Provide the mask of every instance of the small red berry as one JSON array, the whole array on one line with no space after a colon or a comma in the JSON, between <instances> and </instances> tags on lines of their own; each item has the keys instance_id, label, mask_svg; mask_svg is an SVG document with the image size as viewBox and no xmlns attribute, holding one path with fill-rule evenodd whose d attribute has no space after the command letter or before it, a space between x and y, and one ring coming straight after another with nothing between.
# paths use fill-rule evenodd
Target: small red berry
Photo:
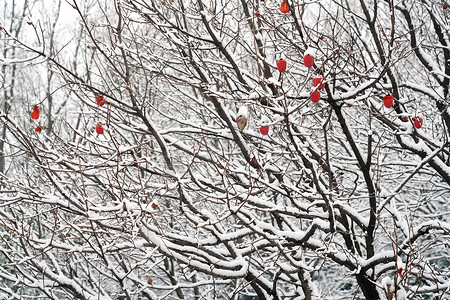
<instances>
[{"instance_id":1,"label":"small red berry","mask_svg":"<svg viewBox=\"0 0 450 300\"><path fill-rule=\"evenodd\" d=\"M129 86L126 86L125 89L128 90L130 89Z\"/></svg>"},{"instance_id":2,"label":"small red berry","mask_svg":"<svg viewBox=\"0 0 450 300\"><path fill-rule=\"evenodd\" d=\"M310 94L310 98L312 102L317 103L320 99L320 92L318 91L313 92L315 93L311 92Z\"/></svg>"},{"instance_id":3,"label":"small red berry","mask_svg":"<svg viewBox=\"0 0 450 300\"><path fill-rule=\"evenodd\" d=\"M38 107L38 106L35 105L33 108L32 112L30 114L31 118L34 119L38 119L40 115L40 111Z\"/></svg>"},{"instance_id":4,"label":"small red berry","mask_svg":"<svg viewBox=\"0 0 450 300\"><path fill-rule=\"evenodd\" d=\"M388 108L392 107L393 103L393 96L389 94L384 96L383 101L385 107Z\"/></svg>"},{"instance_id":5,"label":"small red berry","mask_svg":"<svg viewBox=\"0 0 450 300\"><path fill-rule=\"evenodd\" d=\"M281 73L286 71L286 67L287 63L286 60L282 59L281 59L277 61L277 67L279 71L280 73L281 71Z\"/></svg>"},{"instance_id":6,"label":"small red berry","mask_svg":"<svg viewBox=\"0 0 450 300\"><path fill-rule=\"evenodd\" d=\"M420 129L422 127L423 123L423 119L420 117L419 118L415 118L414 121L414 126L418 129Z\"/></svg>"},{"instance_id":7,"label":"small red berry","mask_svg":"<svg viewBox=\"0 0 450 300\"><path fill-rule=\"evenodd\" d=\"M289 7L286 1L283 1L281 4L280 8L279 8L281 12L286 14L287 13L290 11Z\"/></svg>"},{"instance_id":8,"label":"small red berry","mask_svg":"<svg viewBox=\"0 0 450 300\"><path fill-rule=\"evenodd\" d=\"M263 135L267 135L269 131L269 126L263 126L261 127L260 128L260 133Z\"/></svg>"},{"instance_id":9,"label":"small red berry","mask_svg":"<svg viewBox=\"0 0 450 300\"><path fill-rule=\"evenodd\" d=\"M152 203L151 206L154 210L155 209L158 207L156 203Z\"/></svg>"},{"instance_id":10,"label":"small red berry","mask_svg":"<svg viewBox=\"0 0 450 300\"><path fill-rule=\"evenodd\" d=\"M99 106L103 106L106 102L104 99L104 97L100 95L99 94L96 98L96 101Z\"/></svg>"},{"instance_id":11,"label":"small red berry","mask_svg":"<svg viewBox=\"0 0 450 300\"><path fill-rule=\"evenodd\" d=\"M304 62L305 66L309 68L313 66L314 64L314 56L308 54L304 56Z\"/></svg>"},{"instance_id":12,"label":"small red berry","mask_svg":"<svg viewBox=\"0 0 450 300\"><path fill-rule=\"evenodd\" d=\"M104 134L104 130L101 124L97 124L96 129L97 134Z\"/></svg>"},{"instance_id":13,"label":"small red berry","mask_svg":"<svg viewBox=\"0 0 450 300\"><path fill-rule=\"evenodd\" d=\"M42 131L42 128L39 126L35 128L35 132L39 133L40 132Z\"/></svg>"},{"instance_id":14,"label":"small red berry","mask_svg":"<svg viewBox=\"0 0 450 300\"><path fill-rule=\"evenodd\" d=\"M317 78L313 78L313 83L314 87L318 86L319 84L321 85L317 88L319 89L323 89L325 86L325 84L320 84L322 82L322 78L320 77L315 77Z\"/></svg>"}]
</instances>

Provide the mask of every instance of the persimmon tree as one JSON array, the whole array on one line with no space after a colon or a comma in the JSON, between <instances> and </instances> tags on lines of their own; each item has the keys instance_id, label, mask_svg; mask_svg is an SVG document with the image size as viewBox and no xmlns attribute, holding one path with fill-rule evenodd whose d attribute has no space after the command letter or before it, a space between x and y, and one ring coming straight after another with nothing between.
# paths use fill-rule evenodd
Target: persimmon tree
<instances>
[{"instance_id":1,"label":"persimmon tree","mask_svg":"<svg viewBox=\"0 0 450 300\"><path fill-rule=\"evenodd\" d=\"M50 34L44 27L32 26L35 39L24 38L2 25L2 46L28 59L7 61L15 67L31 66L36 74L45 70L53 72L45 92L23 95L28 98L14 114L1 112L4 146L0 217L2 227L0 289L12 298L31 296L86 299L363 299L443 299L449 296L449 278L450 120L449 97L450 65L449 11L444 1L324 1L308 2L248 0L188 1L117 0L112 2L69 1L75 38L60 45L56 24ZM35 121L30 114L36 104L41 110ZM49 125L35 131L43 117ZM23 77L23 87L34 78Z\"/></svg>"}]
</instances>

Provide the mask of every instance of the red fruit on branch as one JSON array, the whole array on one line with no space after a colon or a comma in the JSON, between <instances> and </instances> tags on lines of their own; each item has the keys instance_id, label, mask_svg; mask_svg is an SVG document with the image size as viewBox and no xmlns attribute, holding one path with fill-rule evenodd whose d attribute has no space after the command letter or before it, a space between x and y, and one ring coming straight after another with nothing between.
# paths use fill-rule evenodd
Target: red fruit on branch
<instances>
[{"instance_id":1,"label":"red fruit on branch","mask_svg":"<svg viewBox=\"0 0 450 300\"><path fill-rule=\"evenodd\" d=\"M269 126L263 126L261 127L260 128L260 133L263 135L267 135L269 131Z\"/></svg>"},{"instance_id":2,"label":"red fruit on branch","mask_svg":"<svg viewBox=\"0 0 450 300\"><path fill-rule=\"evenodd\" d=\"M309 68L313 66L314 64L314 56L308 54L304 56L304 65Z\"/></svg>"},{"instance_id":3,"label":"red fruit on branch","mask_svg":"<svg viewBox=\"0 0 450 300\"><path fill-rule=\"evenodd\" d=\"M96 129L97 134L104 134L104 130L101 124L97 124Z\"/></svg>"},{"instance_id":4,"label":"red fruit on branch","mask_svg":"<svg viewBox=\"0 0 450 300\"><path fill-rule=\"evenodd\" d=\"M325 86L325 84L319 84L322 82L323 78L319 77L315 77L314 79L313 77L313 83L314 87L318 86L319 85L318 89L323 89Z\"/></svg>"},{"instance_id":5,"label":"red fruit on branch","mask_svg":"<svg viewBox=\"0 0 450 300\"><path fill-rule=\"evenodd\" d=\"M156 203L152 203L151 206L153 209L157 209L157 207L158 207Z\"/></svg>"},{"instance_id":6,"label":"red fruit on branch","mask_svg":"<svg viewBox=\"0 0 450 300\"><path fill-rule=\"evenodd\" d=\"M42 128L39 126L35 128L35 132L39 133L40 132L42 131Z\"/></svg>"},{"instance_id":7,"label":"red fruit on branch","mask_svg":"<svg viewBox=\"0 0 450 300\"><path fill-rule=\"evenodd\" d=\"M40 111L38 107L38 106L35 105L33 108L32 112L30 114L31 118L34 119L38 119L40 115Z\"/></svg>"},{"instance_id":8,"label":"red fruit on branch","mask_svg":"<svg viewBox=\"0 0 450 300\"><path fill-rule=\"evenodd\" d=\"M423 120L420 116L419 118L415 118L413 119L414 125L417 129L420 129L422 127L423 123Z\"/></svg>"},{"instance_id":9,"label":"red fruit on branch","mask_svg":"<svg viewBox=\"0 0 450 300\"><path fill-rule=\"evenodd\" d=\"M100 95L99 94L96 98L96 101L99 106L103 106L106 102L104 99L104 97Z\"/></svg>"},{"instance_id":10,"label":"red fruit on branch","mask_svg":"<svg viewBox=\"0 0 450 300\"><path fill-rule=\"evenodd\" d=\"M286 67L287 63L286 60L282 59L281 59L277 61L277 67L279 71L280 73L281 71L281 73L286 71Z\"/></svg>"},{"instance_id":11,"label":"red fruit on branch","mask_svg":"<svg viewBox=\"0 0 450 300\"><path fill-rule=\"evenodd\" d=\"M310 98L312 102L317 103L320 99L320 92L318 91L313 92L315 93L311 92L310 94Z\"/></svg>"},{"instance_id":12,"label":"red fruit on branch","mask_svg":"<svg viewBox=\"0 0 450 300\"><path fill-rule=\"evenodd\" d=\"M280 8L279 8L282 13L286 13L290 12L289 6L288 5L286 1L283 1L281 4Z\"/></svg>"},{"instance_id":13,"label":"red fruit on branch","mask_svg":"<svg viewBox=\"0 0 450 300\"><path fill-rule=\"evenodd\" d=\"M392 107L393 103L393 96L389 94L388 94L384 96L383 101L385 107L388 108Z\"/></svg>"},{"instance_id":14,"label":"red fruit on branch","mask_svg":"<svg viewBox=\"0 0 450 300\"><path fill-rule=\"evenodd\" d=\"M403 278L403 273L402 275L403 271L403 268L399 267L401 268L398 268L397 272L400 277Z\"/></svg>"}]
</instances>

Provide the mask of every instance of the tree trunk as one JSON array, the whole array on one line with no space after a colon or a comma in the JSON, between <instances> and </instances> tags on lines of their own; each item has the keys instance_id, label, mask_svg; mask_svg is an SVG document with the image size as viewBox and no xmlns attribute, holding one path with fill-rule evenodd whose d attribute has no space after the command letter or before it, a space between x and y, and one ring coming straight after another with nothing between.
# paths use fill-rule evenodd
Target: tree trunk
<instances>
[{"instance_id":1,"label":"tree trunk","mask_svg":"<svg viewBox=\"0 0 450 300\"><path fill-rule=\"evenodd\" d=\"M372 281L368 279L366 274L362 273L360 273L356 275L356 277L358 284L367 300L376 300L380 299L378 292L375 285Z\"/></svg>"}]
</instances>

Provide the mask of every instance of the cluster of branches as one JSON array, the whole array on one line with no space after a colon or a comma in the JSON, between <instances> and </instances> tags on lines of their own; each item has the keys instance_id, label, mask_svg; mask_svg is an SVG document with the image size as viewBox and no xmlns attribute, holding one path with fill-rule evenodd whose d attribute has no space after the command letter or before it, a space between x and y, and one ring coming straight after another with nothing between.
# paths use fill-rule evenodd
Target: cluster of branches
<instances>
[{"instance_id":1,"label":"cluster of branches","mask_svg":"<svg viewBox=\"0 0 450 300\"><path fill-rule=\"evenodd\" d=\"M0 290L13 299L37 295L50 298L109 299L216 298L245 299L321 299L328 298L405 299L449 296L449 249L450 123L449 92L450 70L450 26L446 4L425 0L402 1L344 0L305 2L287 1L290 13L279 12L279 1L248 0L188 1L119 0L109 3L72 0L67 15L74 15L74 39L60 44L58 18L49 21L30 19L37 4L26 0L22 9L4 6L14 17L2 19L2 91L0 155L0 227ZM314 77L322 77L325 83L319 103L310 102ZM249 110L247 127L240 131L236 124L237 111L244 106ZM309 69L302 63L306 51L314 54L315 64ZM29 119L29 112L36 104L42 113L38 121ZM283 57L287 62L287 72L279 73L275 62ZM385 108L382 99L387 93L394 96L393 108ZM415 128L413 118L423 118L423 128ZM258 128L269 125L269 135L261 135ZM95 133L97 124L104 128L104 134ZM97 96L102 96L107 104L98 105Z\"/></svg>"}]
</instances>

